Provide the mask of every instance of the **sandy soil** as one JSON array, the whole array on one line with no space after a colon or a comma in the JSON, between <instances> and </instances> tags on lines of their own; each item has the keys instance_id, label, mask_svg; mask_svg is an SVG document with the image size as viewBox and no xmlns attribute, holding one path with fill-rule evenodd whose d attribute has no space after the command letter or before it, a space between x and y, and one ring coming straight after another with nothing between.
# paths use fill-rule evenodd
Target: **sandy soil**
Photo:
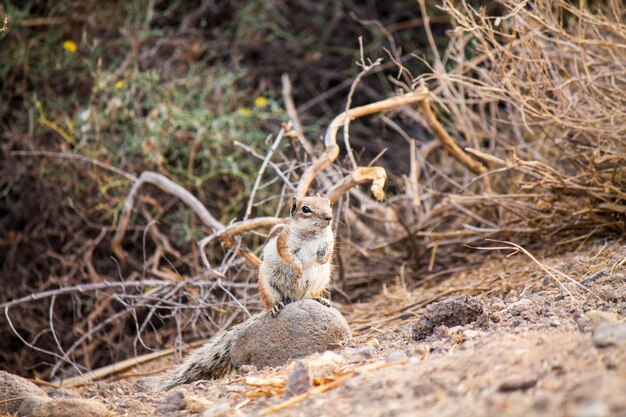
<instances>
[{"instance_id":1,"label":"sandy soil","mask_svg":"<svg viewBox=\"0 0 626 417\"><path fill-rule=\"evenodd\" d=\"M576 252L539 260L565 274L552 276L522 253L508 259L501 253L477 270L461 273L442 282L408 291L401 283L384 291L369 302L350 306L338 306L352 326L354 338L350 345L337 351L341 358L327 355L303 360L316 386L299 401L278 411L271 411L268 407L284 405L283 387L295 364L279 368L260 370L248 369L243 373L215 381L205 381L176 389L167 394L152 392L152 376L144 376L172 365L173 357L151 363L135 370L139 376L93 383L78 390L82 396L101 400L119 415L138 416L160 415L177 416L239 416L264 414L287 416L401 416L424 415L451 416L465 415L476 416L626 416L626 340L619 341L626 324L626 246L611 242L591 244ZM460 326L435 326L432 333L417 341L412 337L414 324L428 312L425 305L466 295L475 296L484 310L476 320ZM613 333L603 339L597 327L613 322Z\"/></svg>"}]
</instances>

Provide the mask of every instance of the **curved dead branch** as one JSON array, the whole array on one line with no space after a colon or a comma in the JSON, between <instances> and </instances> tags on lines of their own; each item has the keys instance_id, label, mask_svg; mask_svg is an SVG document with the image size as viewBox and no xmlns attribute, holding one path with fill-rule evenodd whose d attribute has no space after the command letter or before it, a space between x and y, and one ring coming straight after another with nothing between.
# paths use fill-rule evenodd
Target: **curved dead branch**
<instances>
[{"instance_id":1,"label":"curved dead branch","mask_svg":"<svg viewBox=\"0 0 626 417\"><path fill-rule=\"evenodd\" d=\"M236 222L226 227L221 230L206 237L199 241L199 245L201 257L204 264L207 269L211 269L209 260L206 255L205 248L211 241L218 239L230 247L232 247L234 237L247 231L253 230L266 227L271 227L284 221L284 219L276 217L261 217L253 219ZM255 255L249 251L239 251L251 264L258 267L260 264L260 259Z\"/></svg>"},{"instance_id":2,"label":"curved dead branch","mask_svg":"<svg viewBox=\"0 0 626 417\"><path fill-rule=\"evenodd\" d=\"M344 194L357 185L372 182L371 190L376 199L380 201L384 199L385 194L383 189L387 175L385 169L381 167L357 167L350 175L346 177L334 186L326 195L331 201L332 205Z\"/></svg>"},{"instance_id":3,"label":"curved dead branch","mask_svg":"<svg viewBox=\"0 0 626 417\"><path fill-rule=\"evenodd\" d=\"M301 178L296 191L296 196L300 198L306 196L312 182L318 174L327 168L335 161L339 154L339 148L336 141L337 132L344 124L348 117L352 120L364 116L399 107L421 102L428 96L428 90L424 87L414 91L403 95L390 98L363 106L354 108L340 114L334 118L327 129L324 140L324 144L326 148L325 152L307 169Z\"/></svg>"},{"instance_id":4,"label":"curved dead branch","mask_svg":"<svg viewBox=\"0 0 626 417\"><path fill-rule=\"evenodd\" d=\"M114 253L119 260L123 263L127 263L127 258L122 248L121 242L126 232L139 191L144 184L148 183L156 186L166 193L171 194L177 197L192 209L205 225L215 230L220 230L225 226L214 218L202 203L186 189L160 174L149 171L144 171L137 179L133 185L124 205L115 233L112 239L111 246Z\"/></svg>"},{"instance_id":5,"label":"curved dead branch","mask_svg":"<svg viewBox=\"0 0 626 417\"><path fill-rule=\"evenodd\" d=\"M487 173L486 167L479 162L473 159L464 152L449 135L437 119L430 106L429 100L425 99L419 103L419 105L428 127L431 129L443 146L449 152L472 172L478 175Z\"/></svg>"}]
</instances>

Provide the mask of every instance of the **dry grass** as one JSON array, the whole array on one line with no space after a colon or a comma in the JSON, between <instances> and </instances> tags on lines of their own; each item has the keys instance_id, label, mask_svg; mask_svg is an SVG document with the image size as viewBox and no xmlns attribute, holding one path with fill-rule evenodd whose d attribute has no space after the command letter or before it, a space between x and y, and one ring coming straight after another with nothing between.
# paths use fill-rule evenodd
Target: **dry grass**
<instances>
[{"instance_id":1,"label":"dry grass","mask_svg":"<svg viewBox=\"0 0 626 417\"><path fill-rule=\"evenodd\" d=\"M504 3L505 10L497 16L490 16L483 10L474 10L466 3L444 2L444 8L455 20L454 36L447 50L434 62L432 74L423 77L436 91L443 111L450 116L448 127L457 139L463 141L469 152L488 164L493 193L474 178L444 171L462 187L450 191L436 209L421 213L418 232L449 232L451 240L439 243L469 242L475 237L508 237L519 242L542 241L558 245L585 241L595 235L610 233L623 234L626 209L626 146L623 140L626 129L626 28L623 9L614 2L593 2L586 6L573 6L568 1L538 1ZM446 227L431 227L429 222ZM452 233L458 233L462 238L453 238Z\"/></svg>"}]
</instances>

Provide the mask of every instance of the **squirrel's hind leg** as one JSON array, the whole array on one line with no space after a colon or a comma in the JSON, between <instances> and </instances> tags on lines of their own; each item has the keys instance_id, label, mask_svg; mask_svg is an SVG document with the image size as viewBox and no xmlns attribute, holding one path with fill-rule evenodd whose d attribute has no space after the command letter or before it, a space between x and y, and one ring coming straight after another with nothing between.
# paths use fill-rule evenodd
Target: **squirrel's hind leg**
<instances>
[{"instance_id":1,"label":"squirrel's hind leg","mask_svg":"<svg viewBox=\"0 0 626 417\"><path fill-rule=\"evenodd\" d=\"M273 318L277 317L280 312L284 309L285 305L284 303L279 301L279 302L274 305L270 310L270 314Z\"/></svg>"},{"instance_id":2,"label":"squirrel's hind leg","mask_svg":"<svg viewBox=\"0 0 626 417\"><path fill-rule=\"evenodd\" d=\"M272 317L276 317L285 307L287 305L295 301L289 297L285 297L281 292L281 300L283 301L278 301L271 307L270 312L270 313Z\"/></svg>"}]
</instances>

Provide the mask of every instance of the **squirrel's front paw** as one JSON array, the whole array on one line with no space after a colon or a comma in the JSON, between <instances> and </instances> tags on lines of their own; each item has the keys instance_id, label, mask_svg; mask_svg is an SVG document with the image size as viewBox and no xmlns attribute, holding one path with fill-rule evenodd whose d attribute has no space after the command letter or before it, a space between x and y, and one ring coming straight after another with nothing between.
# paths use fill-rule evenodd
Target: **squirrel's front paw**
<instances>
[{"instance_id":1,"label":"squirrel's front paw","mask_svg":"<svg viewBox=\"0 0 626 417\"><path fill-rule=\"evenodd\" d=\"M303 273L303 268L301 267L294 267L293 270L294 274L296 279L300 279L302 277Z\"/></svg>"}]
</instances>

